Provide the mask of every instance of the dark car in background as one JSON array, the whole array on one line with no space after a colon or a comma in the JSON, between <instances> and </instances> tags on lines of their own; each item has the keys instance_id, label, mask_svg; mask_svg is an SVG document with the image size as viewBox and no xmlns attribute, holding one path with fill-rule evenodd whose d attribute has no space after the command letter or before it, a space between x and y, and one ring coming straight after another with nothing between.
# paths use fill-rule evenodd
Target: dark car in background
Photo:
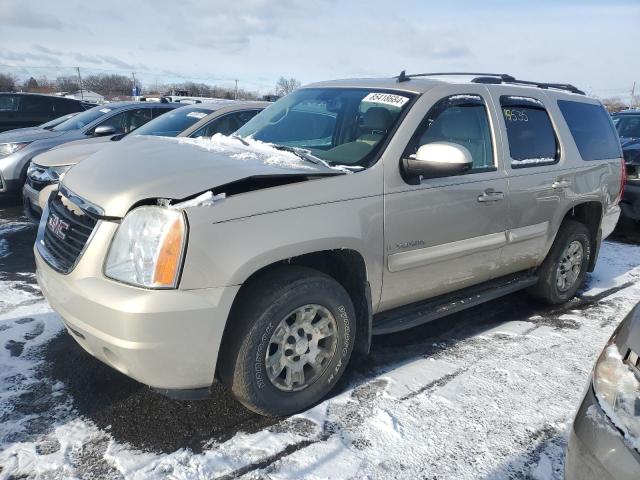
<instances>
[{"instance_id":1,"label":"dark car in background","mask_svg":"<svg viewBox=\"0 0 640 480\"><path fill-rule=\"evenodd\" d=\"M636 306L615 331L597 361L581 405L576 415L570 434L565 464L565 480L636 480L640 478L640 306Z\"/></svg>"},{"instance_id":2,"label":"dark car in background","mask_svg":"<svg viewBox=\"0 0 640 480\"><path fill-rule=\"evenodd\" d=\"M622 215L627 222L637 223L640 219L640 110L628 110L613 114L612 119L619 135L626 166L627 178L627 182L623 197L620 203Z\"/></svg>"},{"instance_id":3,"label":"dark car in background","mask_svg":"<svg viewBox=\"0 0 640 480\"><path fill-rule=\"evenodd\" d=\"M129 134L98 137L70 142L51 149L35 157L28 168L27 179L23 191L23 200L26 214L32 221L38 221L52 191L57 190L59 182L69 169L86 158L103 149L133 137L144 135L170 137L189 137L193 138L211 136L218 133L228 135L234 132L271 103L265 102L222 101L187 105L167 113L153 120Z\"/></svg>"},{"instance_id":4,"label":"dark car in background","mask_svg":"<svg viewBox=\"0 0 640 480\"><path fill-rule=\"evenodd\" d=\"M49 129L42 129L0 133L0 195L17 193L21 192L26 179L28 165L34 156L61 144L85 138L128 133L143 125L154 118L182 105L167 103L117 102L91 108Z\"/></svg>"},{"instance_id":5,"label":"dark car in background","mask_svg":"<svg viewBox=\"0 0 640 480\"><path fill-rule=\"evenodd\" d=\"M36 126L65 115L86 110L95 106L95 104L84 102L80 100L43 94L21 93L0 93L0 132L21 128Z\"/></svg>"}]
</instances>

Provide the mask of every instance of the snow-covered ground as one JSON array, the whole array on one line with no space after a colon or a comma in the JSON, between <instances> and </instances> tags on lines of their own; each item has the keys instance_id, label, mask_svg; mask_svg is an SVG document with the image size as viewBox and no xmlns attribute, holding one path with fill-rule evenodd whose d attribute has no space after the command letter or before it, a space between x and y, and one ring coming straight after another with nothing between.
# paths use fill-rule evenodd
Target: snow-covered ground
<instances>
[{"instance_id":1,"label":"snow-covered ground","mask_svg":"<svg viewBox=\"0 0 640 480\"><path fill-rule=\"evenodd\" d=\"M188 479L200 478L287 479L316 478L561 479L568 428L580 401L594 361L613 330L640 297L640 247L607 241L602 248L598 265L581 297L562 308L545 308L529 300L526 294L516 294L416 330L409 334L377 338L371 357L357 359L348 371L341 393L306 412L246 433L242 431L222 440L212 439L196 449L180 448L174 451L151 451L117 440L111 428L98 426L89 415L79 413L68 384L49 375L47 350L63 330L59 320L39 294L31 273L17 274L0 281L0 478L147 478ZM154 417L153 406L141 406L148 416ZM0 237L0 258L7 252Z\"/></svg>"}]
</instances>

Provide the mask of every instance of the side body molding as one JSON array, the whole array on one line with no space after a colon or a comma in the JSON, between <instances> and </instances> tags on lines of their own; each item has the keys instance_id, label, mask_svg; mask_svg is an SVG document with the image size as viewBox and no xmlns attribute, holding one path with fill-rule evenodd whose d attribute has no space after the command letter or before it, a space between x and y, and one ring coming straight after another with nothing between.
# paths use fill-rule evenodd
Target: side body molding
<instances>
[{"instance_id":1,"label":"side body molding","mask_svg":"<svg viewBox=\"0 0 640 480\"><path fill-rule=\"evenodd\" d=\"M549 228L549 221L537 224L506 231L462 240L445 244L395 253L388 256L388 268L390 272L397 272L408 269L451 260L481 252L500 248L508 244L512 244L546 236Z\"/></svg>"}]
</instances>

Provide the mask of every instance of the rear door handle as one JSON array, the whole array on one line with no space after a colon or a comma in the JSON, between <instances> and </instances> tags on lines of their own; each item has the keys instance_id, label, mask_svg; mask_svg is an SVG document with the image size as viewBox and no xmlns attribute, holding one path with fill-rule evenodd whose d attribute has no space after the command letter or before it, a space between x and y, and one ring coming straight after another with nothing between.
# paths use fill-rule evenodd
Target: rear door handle
<instances>
[{"instance_id":1,"label":"rear door handle","mask_svg":"<svg viewBox=\"0 0 640 480\"><path fill-rule=\"evenodd\" d=\"M505 198L504 192L498 192L491 190L493 189L488 189L479 196L478 195L477 201L482 203L499 201Z\"/></svg>"},{"instance_id":2,"label":"rear door handle","mask_svg":"<svg viewBox=\"0 0 640 480\"><path fill-rule=\"evenodd\" d=\"M554 189L564 189L568 188L571 184L571 182L567 180L557 180L550 186Z\"/></svg>"}]
</instances>

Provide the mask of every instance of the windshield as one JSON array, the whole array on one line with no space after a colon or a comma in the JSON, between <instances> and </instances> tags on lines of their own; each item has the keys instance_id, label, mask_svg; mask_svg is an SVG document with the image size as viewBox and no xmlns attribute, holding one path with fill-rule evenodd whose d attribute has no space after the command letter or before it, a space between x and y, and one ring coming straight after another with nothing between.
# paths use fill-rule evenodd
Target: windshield
<instances>
[{"instance_id":1,"label":"windshield","mask_svg":"<svg viewBox=\"0 0 640 480\"><path fill-rule=\"evenodd\" d=\"M78 114L76 113L71 113L49 121L41 124L40 123L39 127L44 129L51 128L63 122L76 115Z\"/></svg>"},{"instance_id":2,"label":"windshield","mask_svg":"<svg viewBox=\"0 0 640 480\"><path fill-rule=\"evenodd\" d=\"M111 112L114 109L104 106L97 106L78 114L54 127L52 131L67 131L80 129L96 120L97 119Z\"/></svg>"},{"instance_id":3,"label":"windshield","mask_svg":"<svg viewBox=\"0 0 640 480\"><path fill-rule=\"evenodd\" d=\"M403 112L407 108L412 95L404 92L386 92L367 89L339 88L310 88L298 90L278 101L259 114L238 130L236 135L286 147L301 148L313 156L332 164L349 165L366 167L370 166Z\"/></svg>"},{"instance_id":4,"label":"windshield","mask_svg":"<svg viewBox=\"0 0 640 480\"><path fill-rule=\"evenodd\" d=\"M620 137L636 138L640 138L640 114L636 115L619 115L615 116L613 120L617 130Z\"/></svg>"},{"instance_id":5,"label":"windshield","mask_svg":"<svg viewBox=\"0 0 640 480\"><path fill-rule=\"evenodd\" d=\"M153 120L140 127L130 134L131 136L146 135L169 137L174 137L201 119L205 117L214 111L213 109L193 106L186 106L165 113Z\"/></svg>"}]
</instances>

